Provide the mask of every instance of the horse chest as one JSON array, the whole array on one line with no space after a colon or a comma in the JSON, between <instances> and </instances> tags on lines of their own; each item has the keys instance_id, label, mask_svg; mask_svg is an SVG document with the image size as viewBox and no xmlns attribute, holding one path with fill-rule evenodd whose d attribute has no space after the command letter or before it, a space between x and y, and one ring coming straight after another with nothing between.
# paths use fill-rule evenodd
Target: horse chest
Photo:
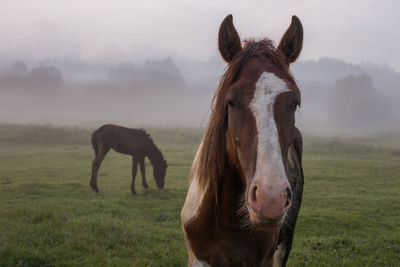
<instances>
[{"instance_id":1,"label":"horse chest","mask_svg":"<svg viewBox=\"0 0 400 267\"><path fill-rule=\"evenodd\" d=\"M204 261L211 266L269 266L269 264L263 264L272 261L272 256L275 250L275 245L279 230L268 233L249 231L237 228L217 230L213 227L208 228L208 231L199 231L195 228L196 222L192 222L185 226L186 233L191 249L198 260Z\"/></svg>"}]
</instances>

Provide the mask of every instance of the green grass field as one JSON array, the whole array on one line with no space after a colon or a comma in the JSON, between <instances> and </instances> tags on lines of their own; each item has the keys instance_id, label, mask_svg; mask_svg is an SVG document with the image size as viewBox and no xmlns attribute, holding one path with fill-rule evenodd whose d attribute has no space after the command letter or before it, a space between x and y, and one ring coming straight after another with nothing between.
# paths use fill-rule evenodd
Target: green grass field
<instances>
[{"instance_id":1,"label":"green grass field","mask_svg":"<svg viewBox=\"0 0 400 267\"><path fill-rule=\"evenodd\" d=\"M185 266L186 254L179 216L187 188L189 169L202 132L196 129L152 128L148 129L168 160L168 166L165 189L158 191L152 178L151 166L147 163L149 190L141 188L140 173L137 178L137 196L131 196L130 187L131 157L111 152L107 155L99 172L99 194L94 193L89 186L90 172L93 153L90 143L91 130L76 128L60 128L48 126L24 126L0 125L0 266ZM400 266L400 135L389 135L355 139L306 137L304 151L305 188L292 251L287 266Z\"/></svg>"}]
</instances>

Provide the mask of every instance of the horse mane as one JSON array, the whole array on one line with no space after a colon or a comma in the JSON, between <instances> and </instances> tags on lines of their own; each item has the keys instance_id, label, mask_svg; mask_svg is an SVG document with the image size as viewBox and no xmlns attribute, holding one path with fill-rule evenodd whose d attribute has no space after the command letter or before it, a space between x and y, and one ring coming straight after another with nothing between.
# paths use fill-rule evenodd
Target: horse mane
<instances>
[{"instance_id":1,"label":"horse mane","mask_svg":"<svg viewBox=\"0 0 400 267\"><path fill-rule=\"evenodd\" d=\"M233 59L228 65L226 71L221 77L219 86L218 86L213 98L210 117L207 129L203 138L201 150L198 156L198 162L193 166L192 173L199 177L199 183L202 187L209 186L214 190L216 198L218 198L217 194L218 190L218 182L225 172L230 160L226 147L226 138L225 134L227 127L227 110L224 98L227 92L228 87L236 80L244 64L252 57L261 57L270 59L273 64L280 68L287 70L290 80L292 77L282 57L277 51L272 41L266 38L258 41L252 40L246 40L243 48Z\"/></svg>"},{"instance_id":2,"label":"horse mane","mask_svg":"<svg viewBox=\"0 0 400 267\"><path fill-rule=\"evenodd\" d=\"M151 136L146 130L145 128L140 128L139 130L143 132L152 142L153 140Z\"/></svg>"},{"instance_id":3,"label":"horse mane","mask_svg":"<svg viewBox=\"0 0 400 267\"><path fill-rule=\"evenodd\" d=\"M156 145L150 134L143 128L141 128L140 131L142 131L148 139L150 143L151 144L152 144L154 148L157 153L158 155L159 153L160 159L159 166L162 167L166 167L167 165L166 161L164 157L164 156L161 151Z\"/></svg>"}]
</instances>

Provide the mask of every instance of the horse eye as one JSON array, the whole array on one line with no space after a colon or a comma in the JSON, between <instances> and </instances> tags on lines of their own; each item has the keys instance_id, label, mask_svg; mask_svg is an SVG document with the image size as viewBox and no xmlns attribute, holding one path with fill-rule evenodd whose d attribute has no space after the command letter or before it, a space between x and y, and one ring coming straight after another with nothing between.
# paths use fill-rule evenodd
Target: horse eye
<instances>
[{"instance_id":1,"label":"horse eye","mask_svg":"<svg viewBox=\"0 0 400 267\"><path fill-rule=\"evenodd\" d=\"M230 100L227 102L230 107L231 107L235 106L234 102L231 100Z\"/></svg>"}]
</instances>

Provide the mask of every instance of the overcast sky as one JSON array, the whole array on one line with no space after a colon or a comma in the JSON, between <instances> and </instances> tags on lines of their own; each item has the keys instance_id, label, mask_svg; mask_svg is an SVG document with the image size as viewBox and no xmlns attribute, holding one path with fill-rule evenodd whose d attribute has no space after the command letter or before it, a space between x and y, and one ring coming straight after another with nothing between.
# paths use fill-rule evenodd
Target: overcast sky
<instances>
[{"instance_id":1,"label":"overcast sky","mask_svg":"<svg viewBox=\"0 0 400 267\"><path fill-rule=\"evenodd\" d=\"M262 0L249 0L245 1L223 0L180 1L176 0L143 1L115 0L64 0L0 0L0 58L10 59L14 57L39 59L45 57L62 57L73 56L85 58L94 58L106 55L120 59L157 59L171 55L206 60L217 52L217 33L220 23L227 14L233 13L235 26L242 38L266 36L277 42L290 23L291 15L296 14L303 23L305 37L301 59L317 59L324 56L340 58L350 62L370 62L380 64L386 63L397 71L400 71L400 36L399 32L400 24L399 12L400 8L400 0L341 0L331 1L309 0Z\"/></svg>"}]
</instances>

